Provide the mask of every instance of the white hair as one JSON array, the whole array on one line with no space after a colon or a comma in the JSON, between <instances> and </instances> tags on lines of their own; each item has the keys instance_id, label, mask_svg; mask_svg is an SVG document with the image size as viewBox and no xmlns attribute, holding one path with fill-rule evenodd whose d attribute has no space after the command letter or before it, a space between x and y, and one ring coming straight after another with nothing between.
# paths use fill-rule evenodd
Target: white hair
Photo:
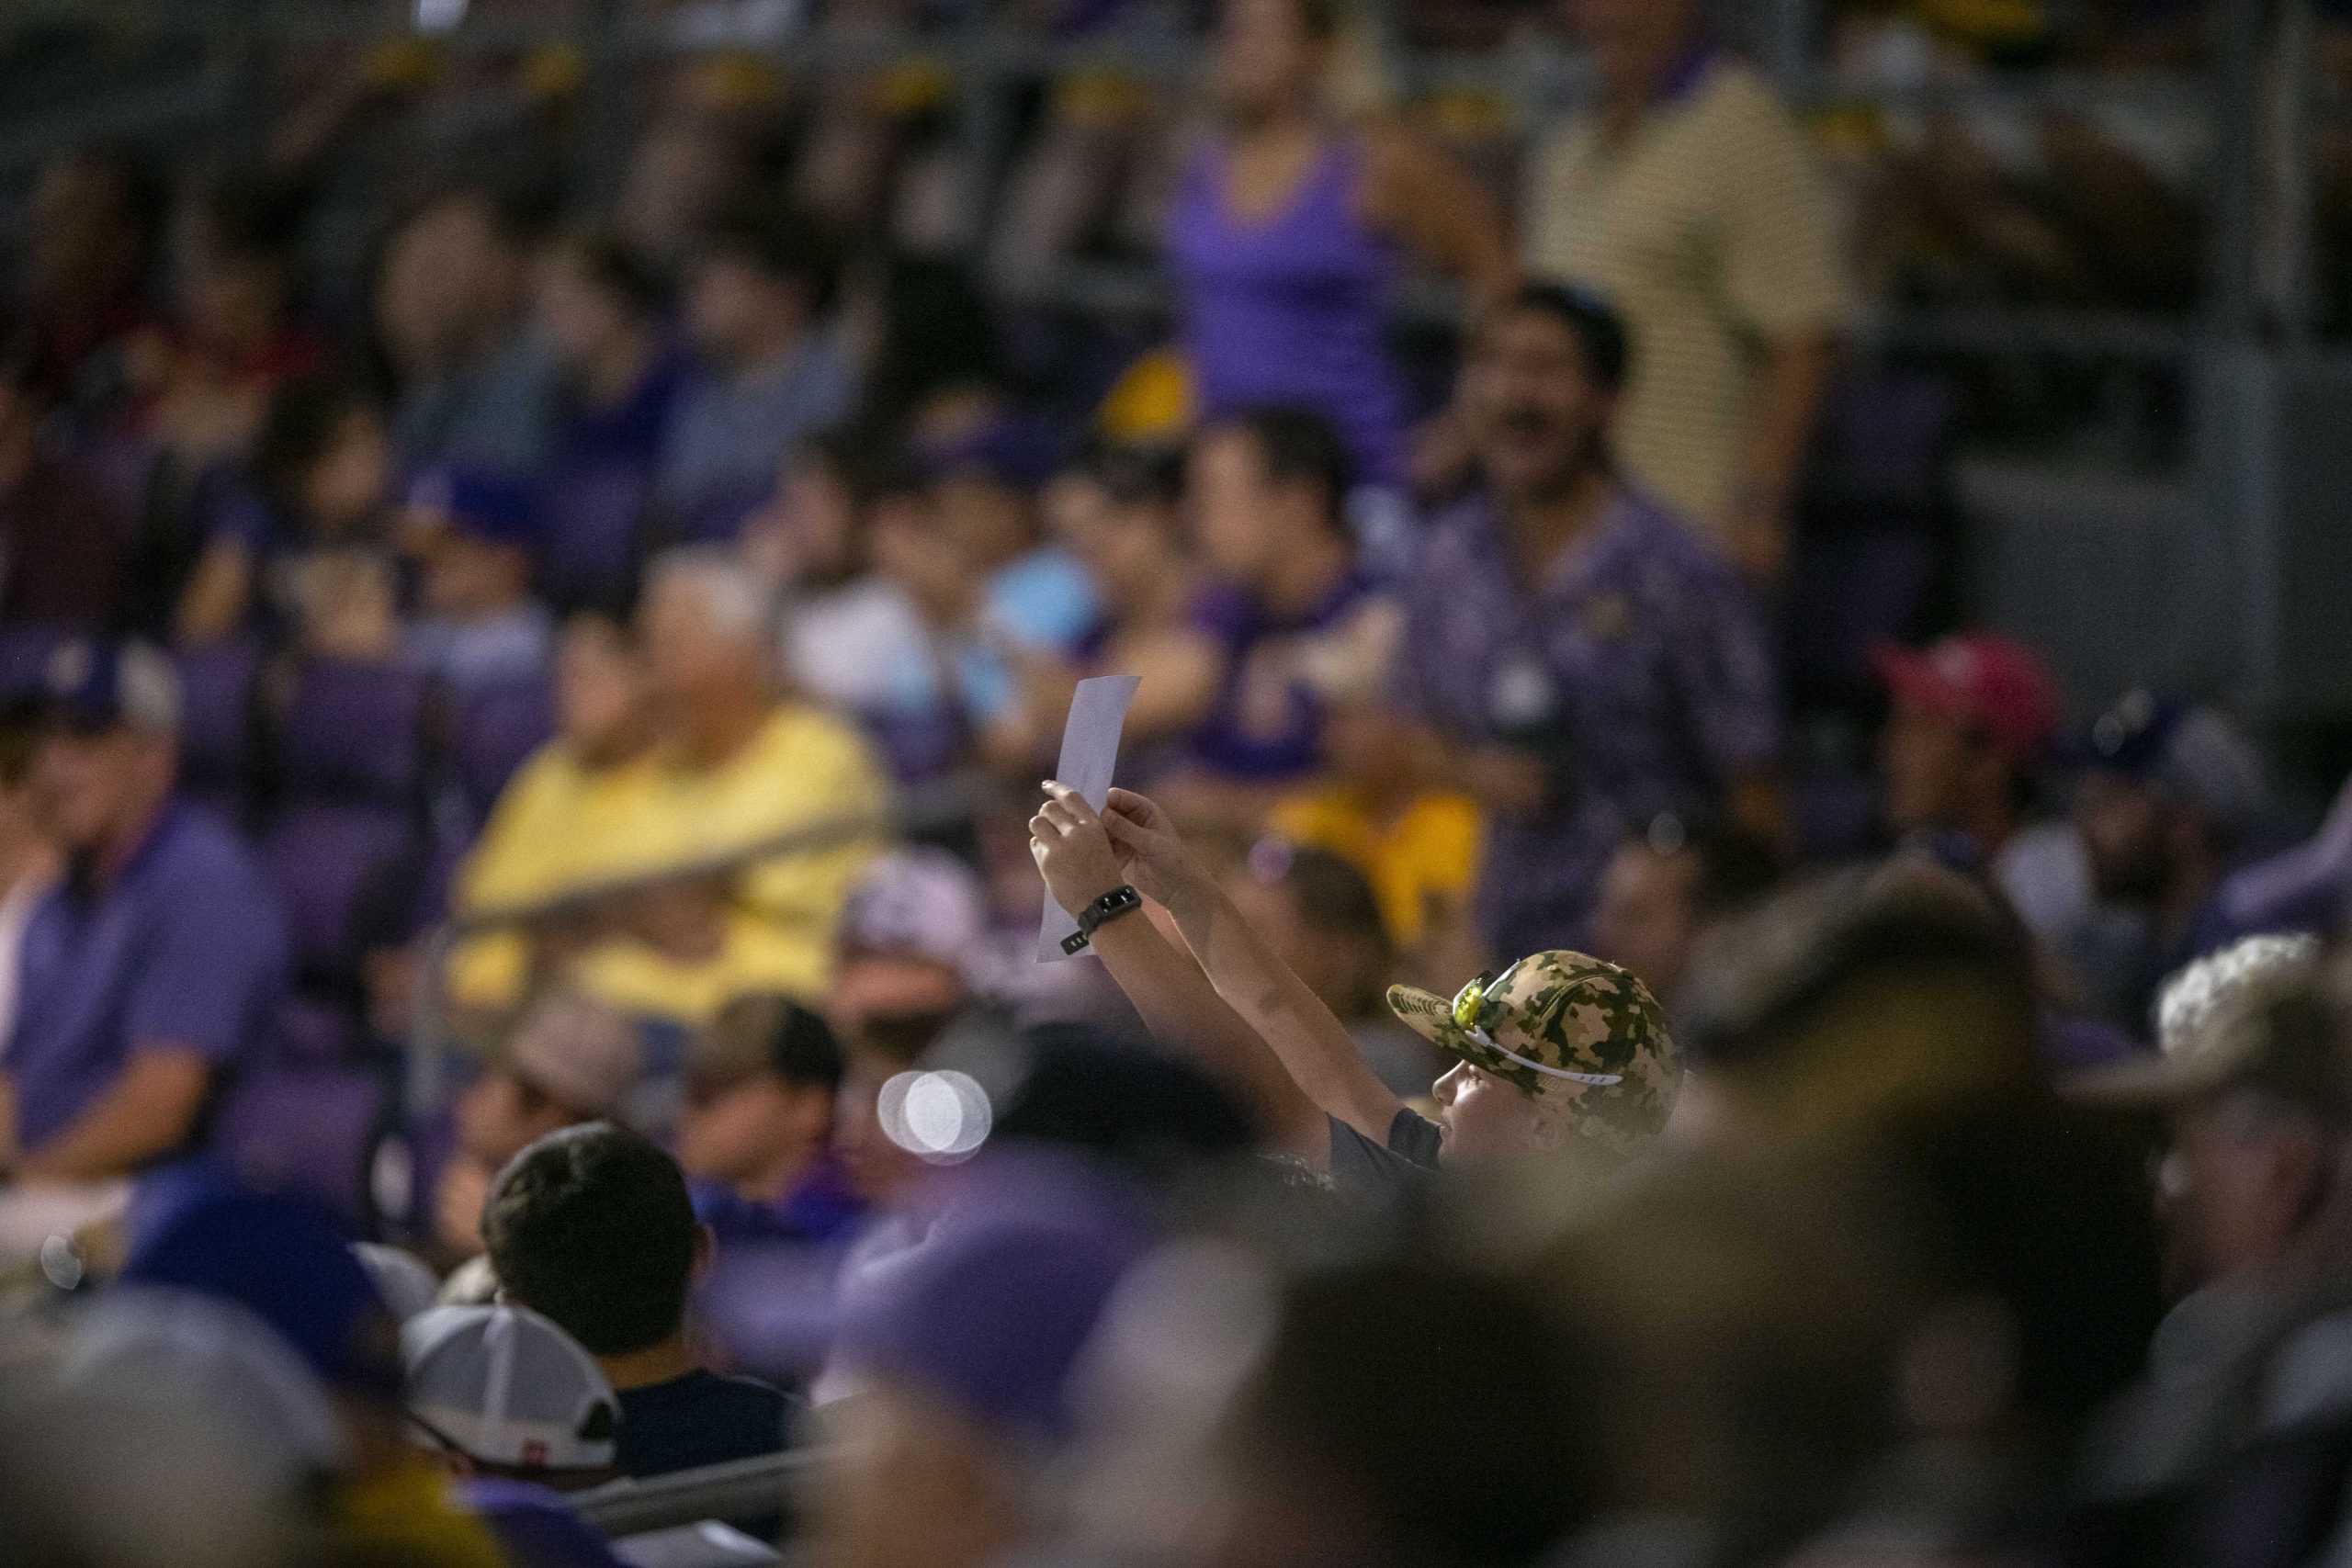
<instances>
[{"instance_id":1,"label":"white hair","mask_svg":"<svg viewBox=\"0 0 2352 1568\"><path fill-rule=\"evenodd\" d=\"M651 563L648 577L648 598L676 586L696 594L715 633L767 647L773 606L770 592L730 547L715 545L676 547L661 554Z\"/></svg>"},{"instance_id":2,"label":"white hair","mask_svg":"<svg viewBox=\"0 0 2352 1568\"><path fill-rule=\"evenodd\" d=\"M2225 1011L2232 1017L2246 1017L2246 1010L2292 987L2316 970L2320 954L2320 942L2307 935L2265 935L2249 937L2184 966L2165 982L2156 1009L2157 1042L2165 1055L2202 1050L2204 1036Z\"/></svg>"}]
</instances>

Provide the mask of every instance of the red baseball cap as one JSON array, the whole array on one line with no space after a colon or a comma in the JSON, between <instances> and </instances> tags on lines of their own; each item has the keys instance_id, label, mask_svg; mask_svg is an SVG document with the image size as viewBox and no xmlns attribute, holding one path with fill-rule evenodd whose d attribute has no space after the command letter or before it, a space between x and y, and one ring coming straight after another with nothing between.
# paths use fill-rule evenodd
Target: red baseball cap
<instances>
[{"instance_id":1,"label":"red baseball cap","mask_svg":"<svg viewBox=\"0 0 2352 1568\"><path fill-rule=\"evenodd\" d=\"M2030 760L2052 741L2062 718L2057 684L2041 658L2024 645L1997 635L1976 633L1950 637L1922 650L1884 645L1874 655L1874 664L1894 698L1983 731L2010 761L2021 763Z\"/></svg>"}]
</instances>

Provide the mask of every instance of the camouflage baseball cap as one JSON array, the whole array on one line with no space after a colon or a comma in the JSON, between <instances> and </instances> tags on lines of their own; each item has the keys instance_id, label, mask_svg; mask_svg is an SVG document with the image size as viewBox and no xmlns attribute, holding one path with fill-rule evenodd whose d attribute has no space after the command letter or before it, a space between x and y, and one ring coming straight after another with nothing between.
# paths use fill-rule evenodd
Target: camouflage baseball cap
<instances>
[{"instance_id":1,"label":"camouflage baseball cap","mask_svg":"<svg viewBox=\"0 0 2352 1568\"><path fill-rule=\"evenodd\" d=\"M1399 1019L1431 1043L1533 1096L1565 1084L1583 1086L1575 1102L1581 1130L1622 1147L1652 1136L1663 1126L1679 1088L1681 1064L1659 1005L1640 979L1614 964L1575 952L1550 951L1529 955L1497 976L1475 979L1452 1000L1404 986L1390 988L1386 1000Z\"/></svg>"}]
</instances>

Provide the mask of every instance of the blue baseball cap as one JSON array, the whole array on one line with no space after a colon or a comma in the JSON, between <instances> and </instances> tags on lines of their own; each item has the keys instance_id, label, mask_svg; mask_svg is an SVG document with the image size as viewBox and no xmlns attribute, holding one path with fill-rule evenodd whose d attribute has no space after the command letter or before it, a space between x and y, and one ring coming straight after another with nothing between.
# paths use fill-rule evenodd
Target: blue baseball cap
<instances>
[{"instance_id":1,"label":"blue baseball cap","mask_svg":"<svg viewBox=\"0 0 2352 1568\"><path fill-rule=\"evenodd\" d=\"M54 721L83 731L96 732L123 728L170 732L177 729L181 712L180 682L170 660L153 647L140 642L74 639L61 644L50 653L44 665L36 706Z\"/></svg>"},{"instance_id":2,"label":"blue baseball cap","mask_svg":"<svg viewBox=\"0 0 2352 1568\"><path fill-rule=\"evenodd\" d=\"M535 494L527 481L494 470L447 465L420 473L410 484L406 497L408 507L443 514L453 532L480 541L526 550L536 549L539 536Z\"/></svg>"},{"instance_id":3,"label":"blue baseball cap","mask_svg":"<svg viewBox=\"0 0 2352 1568\"><path fill-rule=\"evenodd\" d=\"M135 1236L121 1278L127 1283L183 1291L240 1304L279 1334L328 1386L397 1400L402 1383L397 1329L368 1273L322 1210L296 1198L251 1192L227 1186L204 1186L153 1215L144 1235Z\"/></svg>"}]
</instances>

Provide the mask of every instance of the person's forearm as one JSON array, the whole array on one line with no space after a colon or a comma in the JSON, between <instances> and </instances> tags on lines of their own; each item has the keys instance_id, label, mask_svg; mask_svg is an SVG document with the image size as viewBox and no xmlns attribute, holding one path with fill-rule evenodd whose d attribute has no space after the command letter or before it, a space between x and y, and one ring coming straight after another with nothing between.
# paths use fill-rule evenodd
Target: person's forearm
<instances>
[{"instance_id":1,"label":"person's forearm","mask_svg":"<svg viewBox=\"0 0 2352 1568\"><path fill-rule=\"evenodd\" d=\"M1807 333L1776 344L1756 384L1747 421L1737 481L1743 500L1760 502L1778 513L1792 500L1810 447L1820 407L1838 358L1837 340L1824 332Z\"/></svg>"},{"instance_id":2,"label":"person's forearm","mask_svg":"<svg viewBox=\"0 0 2352 1568\"><path fill-rule=\"evenodd\" d=\"M1270 1145L1316 1159L1322 1123L1317 1110L1261 1037L1220 998L1192 957L1170 945L1148 919L1138 913L1099 928L1091 946L1157 1040L1189 1050L1212 1074L1241 1092L1257 1116Z\"/></svg>"},{"instance_id":3,"label":"person's forearm","mask_svg":"<svg viewBox=\"0 0 2352 1568\"><path fill-rule=\"evenodd\" d=\"M1373 1073L1343 1025L1287 964L1271 952L1225 896L1212 886L1188 891L1171 908L1182 935L1217 994L1271 1049L1293 1082L1317 1109L1376 1141L1385 1141L1401 1102Z\"/></svg>"},{"instance_id":4,"label":"person's forearm","mask_svg":"<svg viewBox=\"0 0 2352 1568\"><path fill-rule=\"evenodd\" d=\"M181 1145L193 1129L209 1077L209 1066L192 1054L184 1061L176 1053L149 1059L137 1055L118 1082L51 1139L23 1155L17 1170L24 1178L59 1181L92 1181L124 1175Z\"/></svg>"}]
</instances>

